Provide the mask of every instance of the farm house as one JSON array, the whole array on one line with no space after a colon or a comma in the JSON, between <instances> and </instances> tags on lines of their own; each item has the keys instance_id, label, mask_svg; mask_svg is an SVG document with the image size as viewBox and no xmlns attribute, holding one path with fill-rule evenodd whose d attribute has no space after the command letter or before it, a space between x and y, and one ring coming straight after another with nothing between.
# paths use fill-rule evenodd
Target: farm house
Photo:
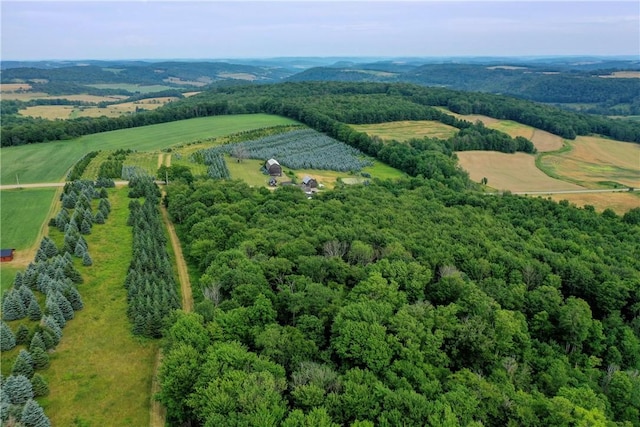
<instances>
[{"instance_id":1,"label":"farm house","mask_svg":"<svg viewBox=\"0 0 640 427\"><path fill-rule=\"evenodd\" d=\"M282 168L278 161L272 158L268 160L265 164L265 168L270 176L282 176Z\"/></svg>"},{"instance_id":2,"label":"farm house","mask_svg":"<svg viewBox=\"0 0 640 427\"><path fill-rule=\"evenodd\" d=\"M318 187L318 183L316 179L312 178L309 176L305 176L302 181L302 184L308 188L311 189L317 188Z\"/></svg>"},{"instance_id":3,"label":"farm house","mask_svg":"<svg viewBox=\"0 0 640 427\"><path fill-rule=\"evenodd\" d=\"M8 262L13 260L15 249L0 249L0 262Z\"/></svg>"}]
</instances>

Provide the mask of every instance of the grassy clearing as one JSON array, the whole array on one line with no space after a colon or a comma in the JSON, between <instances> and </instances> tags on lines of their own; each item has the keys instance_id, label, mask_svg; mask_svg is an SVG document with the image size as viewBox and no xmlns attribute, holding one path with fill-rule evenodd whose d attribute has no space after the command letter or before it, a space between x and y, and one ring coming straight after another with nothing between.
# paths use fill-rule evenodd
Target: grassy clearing
<instances>
[{"instance_id":1,"label":"grassy clearing","mask_svg":"<svg viewBox=\"0 0 640 427\"><path fill-rule=\"evenodd\" d=\"M600 193L578 194L558 194L550 195L551 198L556 201L566 200L579 207L590 205L595 207L596 211L600 212L608 208L620 215L622 215L630 209L640 207L640 194L637 192L618 192L614 193Z\"/></svg>"},{"instance_id":2,"label":"grassy clearing","mask_svg":"<svg viewBox=\"0 0 640 427\"><path fill-rule=\"evenodd\" d=\"M123 284L131 256L132 234L126 223L128 208L127 188L109 190L112 212L105 225L96 225L87 239L94 264L90 267L78 266L86 282L79 287L86 307L65 327L63 339L51 357L51 366L44 374L51 391L50 396L43 401L43 405L54 426L84 425L91 426L144 426L149 424L150 390L155 356L158 348L158 342L140 339L133 336L126 314L126 291Z\"/></svg>"},{"instance_id":3,"label":"grassy clearing","mask_svg":"<svg viewBox=\"0 0 640 427\"><path fill-rule=\"evenodd\" d=\"M468 171L472 180L479 183L485 176L488 180L488 185L499 190L522 191L554 191L575 190L583 188L577 185L559 180L546 175L535 166L535 157L529 154L521 153L510 154L497 152L483 151L466 151L457 153L461 167Z\"/></svg>"},{"instance_id":4,"label":"grassy clearing","mask_svg":"<svg viewBox=\"0 0 640 427\"><path fill-rule=\"evenodd\" d=\"M602 75L598 77L605 78L640 78L640 71L617 71L607 75Z\"/></svg>"},{"instance_id":5,"label":"grassy clearing","mask_svg":"<svg viewBox=\"0 0 640 427\"><path fill-rule=\"evenodd\" d=\"M42 224L48 220L47 216L51 202L57 189L53 188L39 188L37 189L27 189L5 190L0 191L0 217L1 221L0 236L0 247L5 248L15 248L17 252L31 247L35 241Z\"/></svg>"},{"instance_id":6,"label":"grassy clearing","mask_svg":"<svg viewBox=\"0 0 640 427\"><path fill-rule=\"evenodd\" d=\"M292 120L278 116L262 114L253 114L249 115L238 115L206 117L89 135L69 141L61 141L2 148L0 156L1 182L14 183L17 173L21 183L54 182L63 180L71 166L86 153L95 150L114 150L120 148L129 148L139 151L153 151L179 144L184 144L200 138L216 137L253 129L286 124L294 124Z\"/></svg>"},{"instance_id":7,"label":"grassy clearing","mask_svg":"<svg viewBox=\"0 0 640 427\"><path fill-rule=\"evenodd\" d=\"M398 121L385 123L360 125L350 125L356 130L366 133L371 136L377 136L387 141L394 140L401 142L414 138L421 138L425 137L447 139L458 132L457 128L435 121Z\"/></svg>"},{"instance_id":8,"label":"grassy clearing","mask_svg":"<svg viewBox=\"0 0 640 427\"><path fill-rule=\"evenodd\" d=\"M137 101L110 105L103 108L98 107L82 106L79 107L66 105L45 105L33 106L20 110L20 115L52 120L59 119L70 119L82 117L99 117L103 116L110 117L117 117L128 114L132 114L138 109L153 110L177 99L174 97L160 97ZM116 101L116 98L109 101Z\"/></svg>"},{"instance_id":9,"label":"grassy clearing","mask_svg":"<svg viewBox=\"0 0 640 427\"><path fill-rule=\"evenodd\" d=\"M2 296L6 290L10 288L13 284L13 281L17 272L23 270L20 268L14 267L7 263L3 263L0 267L0 296Z\"/></svg>"},{"instance_id":10,"label":"grassy clearing","mask_svg":"<svg viewBox=\"0 0 640 427\"><path fill-rule=\"evenodd\" d=\"M88 86L100 89L121 89L126 90L133 93L137 92L143 94L151 93L174 89L173 87L162 85L144 85L121 83L115 84L96 84L86 85Z\"/></svg>"},{"instance_id":11,"label":"grassy clearing","mask_svg":"<svg viewBox=\"0 0 640 427\"><path fill-rule=\"evenodd\" d=\"M0 90L3 94L8 93L19 91L27 91L31 89L32 87L30 84L26 83L4 83L0 85Z\"/></svg>"},{"instance_id":12,"label":"grassy clearing","mask_svg":"<svg viewBox=\"0 0 640 427\"><path fill-rule=\"evenodd\" d=\"M538 162L540 168L551 175L570 181L578 183L589 188L608 188L618 186L640 187L640 145L607 139L602 137L580 136L574 141L568 142L568 148L557 152L541 156Z\"/></svg>"},{"instance_id":13,"label":"grassy clearing","mask_svg":"<svg viewBox=\"0 0 640 427\"><path fill-rule=\"evenodd\" d=\"M563 145L563 139L559 136L546 131L542 130L510 120L501 120L486 116L480 115L463 115L454 113L444 108L438 108L442 111L459 119L468 121L474 123L478 121L482 122L486 127L503 132L514 138L520 136L531 140L538 152L548 152L560 149Z\"/></svg>"},{"instance_id":14,"label":"grassy clearing","mask_svg":"<svg viewBox=\"0 0 640 427\"><path fill-rule=\"evenodd\" d=\"M2 91L2 98L8 100L14 100L27 101L37 99L65 99L73 101L90 102L94 103L103 102L115 102L127 98L127 96L121 95L117 95L101 96L85 94L70 94L52 95L42 92L21 91L17 92L6 92Z\"/></svg>"}]
</instances>

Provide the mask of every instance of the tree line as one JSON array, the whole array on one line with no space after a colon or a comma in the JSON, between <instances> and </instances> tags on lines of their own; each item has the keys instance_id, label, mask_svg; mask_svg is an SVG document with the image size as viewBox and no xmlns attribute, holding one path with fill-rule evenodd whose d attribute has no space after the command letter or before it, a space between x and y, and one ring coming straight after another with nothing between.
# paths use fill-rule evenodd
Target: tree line
<instances>
[{"instance_id":1,"label":"tree line","mask_svg":"<svg viewBox=\"0 0 640 427\"><path fill-rule=\"evenodd\" d=\"M508 119L542 129L572 140L578 135L597 133L624 141L640 142L640 125L633 122L575 113L514 98L489 94L456 91L440 88L429 88L408 84L342 83L338 82L318 83L309 82L265 85L243 85L214 89L195 96L177 101L155 110L116 118L80 118L63 121L23 120L3 126L0 142L2 147L72 138L88 134L211 115L250 113L271 113L293 118L321 132L328 132L340 124L372 123L399 120L440 120L444 123L459 123L434 107L446 107L459 114L483 114L500 119ZM326 117L336 122L327 127Z\"/></svg>"}]
</instances>

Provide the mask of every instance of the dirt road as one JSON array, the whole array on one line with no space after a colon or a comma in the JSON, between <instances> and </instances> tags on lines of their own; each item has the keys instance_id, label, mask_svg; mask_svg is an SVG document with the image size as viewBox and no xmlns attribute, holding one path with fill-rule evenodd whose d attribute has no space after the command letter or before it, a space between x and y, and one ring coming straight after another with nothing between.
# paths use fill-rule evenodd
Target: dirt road
<instances>
[{"instance_id":1,"label":"dirt road","mask_svg":"<svg viewBox=\"0 0 640 427\"><path fill-rule=\"evenodd\" d=\"M172 247L175 255L182 296L182 308L185 312L189 312L193 311L193 300L187 267L183 256L181 246L173 225L169 218L168 213L164 205L161 205L161 212L164 223L168 231ZM152 397L150 412L150 427L164 427L166 420L166 411L164 407L153 398L161 389L158 376L163 355L160 349L156 357L151 393Z\"/></svg>"}]
</instances>

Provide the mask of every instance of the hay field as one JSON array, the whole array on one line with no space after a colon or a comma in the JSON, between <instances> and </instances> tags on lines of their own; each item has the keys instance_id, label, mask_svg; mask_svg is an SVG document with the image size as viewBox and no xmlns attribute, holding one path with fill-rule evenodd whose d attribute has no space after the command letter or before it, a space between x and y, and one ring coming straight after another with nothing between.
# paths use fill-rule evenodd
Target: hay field
<instances>
[{"instance_id":1,"label":"hay field","mask_svg":"<svg viewBox=\"0 0 640 427\"><path fill-rule=\"evenodd\" d=\"M143 85L123 83L117 83L115 84L91 84L86 86L88 86L100 89L121 89L126 90L133 93L140 93L144 94L148 93L157 92L174 89L173 87L162 85Z\"/></svg>"},{"instance_id":2,"label":"hay field","mask_svg":"<svg viewBox=\"0 0 640 427\"><path fill-rule=\"evenodd\" d=\"M421 138L425 137L446 139L454 135L458 132L457 128L435 121L426 121L399 121L375 124L351 125L350 126L360 132L364 132L371 136L377 136L387 141L394 140L401 142L414 138Z\"/></svg>"},{"instance_id":3,"label":"hay field","mask_svg":"<svg viewBox=\"0 0 640 427\"><path fill-rule=\"evenodd\" d=\"M640 71L617 71L607 75L602 75L598 77L605 78L640 78Z\"/></svg>"},{"instance_id":4,"label":"hay field","mask_svg":"<svg viewBox=\"0 0 640 427\"><path fill-rule=\"evenodd\" d=\"M47 105L27 107L19 112L22 116L38 117L51 120L60 119L69 119L81 117L118 117L125 114L130 114L135 112L137 108L148 110L153 110L177 99L176 97L159 97L111 105L103 108L82 106L80 107L64 105ZM91 95L79 95L73 97L78 101L83 100L87 102L96 102L86 99ZM102 100L107 99L109 103L116 101L121 98L93 97Z\"/></svg>"},{"instance_id":5,"label":"hay field","mask_svg":"<svg viewBox=\"0 0 640 427\"><path fill-rule=\"evenodd\" d=\"M514 138L520 136L531 140L538 152L548 152L560 149L563 145L563 138L546 131L542 130L510 120L503 120L481 115L463 115L454 113L441 107L440 110L461 120L465 120L474 123L478 121L482 122L486 127L503 132Z\"/></svg>"},{"instance_id":6,"label":"hay field","mask_svg":"<svg viewBox=\"0 0 640 427\"><path fill-rule=\"evenodd\" d=\"M596 211L601 212L607 208L611 209L618 214L622 215L630 209L640 207L640 193L636 192L617 192L613 193L598 193L576 194L556 194L548 196L557 201L566 200L579 207L590 205L595 207Z\"/></svg>"},{"instance_id":7,"label":"hay field","mask_svg":"<svg viewBox=\"0 0 640 427\"><path fill-rule=\"evenodd\" d=\"M524 153L517 153L511 154L487 151L466 151L456 153L461 167L469 172L471 179L476 182L480 182L484 176L488 179L488 186L500 190L508 190L516 192L537 191L562 191L583 189L580 186L549 177L535 166L535 156Z\"/></svg>"},{"instance_id":8,"label":"hay field","mask_svg":"<svg viewBox=\"0 0 640 427\"><path fill-rule=\"evenodd\" d=\"M617 141L601 137L589 136L578 136L575 141L570 142L571 149L558 153L550 153L542 157L539 161L542 168L550 171L553 175L570 180L590 188L601 188L605 182L614 182L627 186L636 188L640 187L640 144Z\"/></svg>"},{"instance_id":9,"label":"hay field","mask_svg":"<svg viewBox=\"0 0 640 427\"><path fill-rule=\"evenodd\" d=\"M26 91L31 90L32 86L30 84L26 83L3 83L5 84L0 84L0 91L2 94L14 92L19 91Z\"/></svg>"}]
</instances>

